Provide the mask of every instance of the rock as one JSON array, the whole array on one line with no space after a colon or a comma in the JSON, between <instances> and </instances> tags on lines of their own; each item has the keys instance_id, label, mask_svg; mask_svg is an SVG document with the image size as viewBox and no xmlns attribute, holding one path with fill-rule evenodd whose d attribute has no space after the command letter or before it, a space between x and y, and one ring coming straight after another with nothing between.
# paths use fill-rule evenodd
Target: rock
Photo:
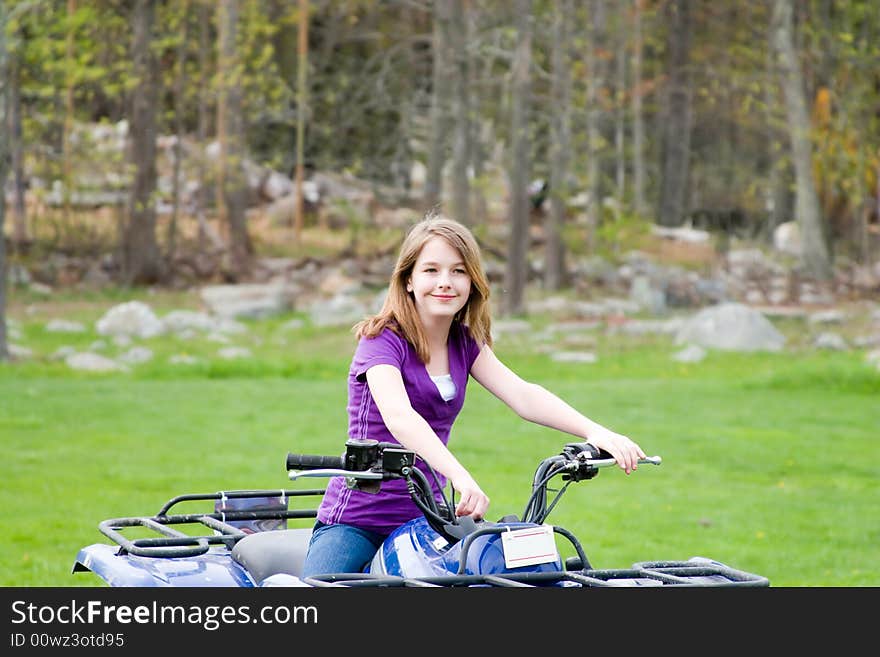
<instances>
[{"instance_id":1,"label":"rock","mask_svg":"<svg viewBox=\"0 0 880 657\"><path fill-rule=\"evenodd\" d=\"M14 360L30 359L33 355L33 350L27 347L15 344L7 344L7 350L10 356Z\"/></svg>"},{"instance_id":2,"label":"rock","mask_svg":"<svg viewBox=\"0 0 880 657\"><path fill-rule=\"evenodd\" d=\"M209 332L217 329L217 319L205 313L186 310L172 310L161 319L167 330L178 334L188 329L194 329Z\"/></svg>"},{"instance_id":3,"label":"rock","mask_svg":"<svg viewBox=\"0 0 880 657\"><path fill-rule=\"evenodd\" d=\"M559 352L555 352L550 355L551 360L558 362L585 363L593 363L597 362L597 357L593 352L570 351L561 351Z\"/></svg>"},{"instance_id":4,"label":"rock","mask_svg":"<svg viewBox=\"0 0 880 657\"><path fill-rule=\"evenodd\" d=\"M800 231L798 224L794 221L789 221L781 224L776 227L773 232L773 244L776 251L788 255L797 257L801 255L802 251Z\"/></svg>"},{"instance_id":5,"label":"rock","mask_svg":"<svg viewBox=\"0 0 880 657\"><path fill-rule=\"evenodd\" d=\"M222 358L229 360L234 359L251 357L252 353L248 348L232 346L223 348L218 351L218 355Z\"/></svg>"},{"instance_id":6,"label":"rock","mask_svg":"<svg viewBox=\"0 0 880 657\"><path fill-rule=\"evenodd\" d=\"M171 364L190 365L198 364L199 360L197 358L188 354L175 354L168 358L168 362Z\"/></svg>"},{"instance_id":7,"label":"rock","mask_svg":"<svg viewBox=\"0 0 880 657\"><path fill-rule=\"evenodd\" d=\"M326 301L321 300L313 304L309 310L310 320L314 326L336 326L348 324L352 325L367 316L367 308L365 304L354 298L346 295L338 295Z\"/></svg>"},{"instance_id":8,"label":"rock","mask_svg":"<svg viewBox=\"0 0 880 657\"><path fill-rule=\"evenodd\" d=\"M697 362L701 361L705 358L707 353L705 349L697 345L687 345L687 347L673 355L673 359L680 362Z\"/></svg>"},{"instance_id":9,"label":"rock","mask_svg":"<svg viewBox=\"0 0 880 657\"><path fill-rule=\"evenodd\" d=\"M46 325L45 330L49 332L57 332L80 333L85 331L85 327L82 323L74 321L61 319L52 319Z\"/></svg>"},{"instance_id":10,"label":"rock","mask_svg":"<svg viewBox=\"0 0 880 657\"><path fill-rule=\"evenodd\" d=\"M292 292L285 283L269 283L265 284L217 285L204 287L201 291L201 299L209 308L213 314L225 318L250 318L255 319L283 313L293 309Z\"/></svg>"},{"instance_id":11,"label":"rock","mask_svg":"<svg viewBox=\"0 0 880 657\"><path fill-rule=\"evenodd\" d=\"M785 343L785 338L763 314L743 304L729 302L706 308L684 322L675 337L675 343L681 345L692 344L711 349L742 351L780 351Z\"/></svg>"},{"instance_id":12,"label":"rock","mask_svg":"<svg viewBox=\"0 0 880 657\"><path fill-rule=\"evenodd\" d=\"M123 371L127 371L127 368L113 360L100 355L87 352L78 352L70 355L65 359L66 364L73 369L97 372Z\"/></svg>"},{"instance_id":13,"label":"rock","mask_svg":"<svg viewBox=\"0 0 880 657\"><path fill-rule=\"evenodd\" d=\"M165 327L147 304L139 301L129 301L113 307L104 314L96 323L96 329L99 334L107 336L114 336L125 335L130 337L147 338L155 337L165 332Z\"/></svg>"},{"instance_id":14,"label":"rock","mask_svg":"<svg viewBox=\"0 0 880 657\"><path fill-rule=\"evenodd\" d=\"M138 364L146 362L153 358L153 351L146 347L140 346L136 346L119 356L119 361L130 364Z\"/></svg>"},{"instance_id":15,"label":"rock","mask_svg":"<svg viewBox=\"0 0 880 657\"><path fill-rule=\"evenodd\" d=\"M830 332L823 332L816 337L813 344L816 348L834 350L839 351L846 350L850 347L845 340L838 334Z\"/></svg>"}]
</instances>

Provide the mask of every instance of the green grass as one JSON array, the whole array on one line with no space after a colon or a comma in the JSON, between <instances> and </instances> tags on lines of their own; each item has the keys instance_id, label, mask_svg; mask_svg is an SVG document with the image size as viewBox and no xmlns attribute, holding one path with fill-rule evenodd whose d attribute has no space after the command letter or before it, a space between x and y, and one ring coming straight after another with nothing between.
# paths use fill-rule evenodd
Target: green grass
<instances>
[{"instance_id":1,"label":"green grass","mask_svg":"<svg viewBox=\"0 0 880 657\"><path fill-rule=\"evenodd\" d=\"M586 365L553 363L522 336L509 336L495 348L514 369L554 391L593 418L633 437L650 453L663 456L661 467L644 466L629 477L614 469L569 488L549 519L579 535L594 567L626 567L637 561L711 557L738 568L767 576L774 586L880 586L878 486L880 479L880 373L866 366L862 352L815 352L794 348L779 354L711 353L702 363L684 364L670 360L675 349L666 338L598 337L598 363ZM152 513L176 494L239 488L280 488L289 486L283 464L287 451L338 454L346 435L345 378L353 340L347 329L284 328L291 316L249 323L247 332L230 339L254 353L249 360L218 359L219 343L163 337L139 342L154 350L154 359L123 374L79 374L49 356L62 344L84 347L99 338L91 328L104 309L120 298L64 299L74 311L60 315L32 300L10 307L23 343L35 352L31 360L0 365L0 433L4 450L0 507L4 549L0 552L0 586L96 586L94 576L70 573L78 548L104 539L96 525L104 518ZM454 429L452 447L492 498L490 517L522 512L537 461L556 452L570 437L523 422L476 384L470 384L468 401ZM90 327L86 334L51 334L42 329L48 317L75 315ZM159 313L187 304L185 297L145 297ZM169 365L168 357L184 352L199 358L196 365ZM111 356L124 349L109 343L104 352Z\"/></svg>"}]
</instances>

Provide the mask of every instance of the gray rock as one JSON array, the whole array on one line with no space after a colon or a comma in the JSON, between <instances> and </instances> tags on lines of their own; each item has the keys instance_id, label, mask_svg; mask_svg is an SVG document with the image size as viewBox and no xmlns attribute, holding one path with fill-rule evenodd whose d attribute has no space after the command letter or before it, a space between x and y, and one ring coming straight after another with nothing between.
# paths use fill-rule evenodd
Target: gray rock
<instances>
[{"instance_id":1,"label":"gray rock","mask_svg":"<svg viewBox=\"0 0 880 657\"><path fill-rule=\"evenodd\" d=\"M73 369L97 372L126 371L127 368L113 360L100 355L87 352L79 352L69 355L65 360L66 364Z\"/></svg>"},{"instance_id":2,"label":"gray rock","mask_svg":"<svg viewBox=\"0 0 880 657\"><path fill-rule=\"evenodd\" d=\"M283 313L293 309L293 291L285 283L277 283L263 284L218 285L205 287L201 291L201 299L215 315L225 318L250 318L257 319Z\"/></svg>"},{"instance_id":3,"label":"gray rock","mask_svg":"<svg viewBox=\"0 0 880 657\"><path fill-rule=\"evenodd\" d=\"M585 363L593 363L597 362L597 357L593 352L571 351L561 351L550 354L551 360L558 362Z\"/></svg>"},{"instance_id":4,"label":"gray rock","mask_svg":"<svg viewBox=\"0 0 880 657\"><path fill-rule=\"evenodd\" d=\"M79 333L84 332L86 329L82 323L70 320L60 319L52 319L45 325L45 330L49 332L56 332Z\"/></svg>"},{"instance_id":5,"label":"gray rock","mask_svg":"<svg viewBox=\"0 0 880 657\"><path fill-rule=\"evenodd\" d=\"M780 351L785 343L785 338L763 314L743 304L729 302L703 309L685 321L675 336L675 343L680 345L693 344L709 349L740 351Z\"/></svg>"},{"instance_id":6,"label":"gray rock","mask_svg":"<svg viewBox=\"0 0 880 657\"><path fill-rule=\"evenodd\" d=\"M698 362L703 360L706 356L707 352L703 347L691 344L673 355L673 359L680 362Z\"/></svg>"},{"instance_id":7,"label":"gray rock","mask_svg":"<svg viewBox=\"0 0 880 657\"><path fill-rule=\"evenodd\" d=\"M816 348L840 351L846 350L850 347L845 340L838 334L830 332L823 332L816 337L813 344Z\"/></svg>"},{"instance_id":8,"label":"gray rock","mask_svg":"<svg viewBox=\"0 0 880 657\"><path fill-rule=\"evenodd\" d=\"M129 337L150 338L165 333L165 327L147 304L139 301L129 301L115 306L106 312L96 323L96 329L99 334L107 336L117 336L124 335Z\"/></svg>"}]
</instances>

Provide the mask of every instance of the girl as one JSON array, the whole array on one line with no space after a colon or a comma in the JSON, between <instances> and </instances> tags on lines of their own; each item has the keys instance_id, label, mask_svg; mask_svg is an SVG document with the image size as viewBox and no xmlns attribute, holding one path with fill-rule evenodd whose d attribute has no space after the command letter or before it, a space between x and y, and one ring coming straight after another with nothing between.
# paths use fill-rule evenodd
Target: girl
<instances>
[{"instance_id":1,"label":"girl","mask_svg":"<svg viewBox=\"0 0 880 657\"><path fill-rule=\"evenodd\" d=\"M645 454L635 442L592 421L541 386L523 380L499 360L491 348L489 289L476 239L462 223L431 214L411 229L404 241L390 281L387 297L380 312L353 327L359 341L349 370L349 437L399 443L418 454L417 466L434 468L441 488L448 480L459 496L455 514L481 520L489 507L489 497L447 447L451 426L463 405L466 386L470 376L524 419L574 435L610 453L628 475ZM347 488L341 476L330 480L320 508L301 576L347 572L362 572L386 537L401 524L422 514L409 497L403 480L384 481L378 494Z\"/></svg>"}]
</instances>

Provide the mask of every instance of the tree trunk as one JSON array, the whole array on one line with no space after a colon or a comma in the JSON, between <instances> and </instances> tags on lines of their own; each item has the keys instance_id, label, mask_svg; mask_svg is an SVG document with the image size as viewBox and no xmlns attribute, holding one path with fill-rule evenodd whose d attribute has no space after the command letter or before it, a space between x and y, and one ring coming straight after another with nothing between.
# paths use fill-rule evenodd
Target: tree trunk
<instances>
[{"instance_id":1,"label":"tree trunk","mask_svg":"<svg viewBox=\"0 0 880 657\"><path fill-rule=\"evenodd\" d=\"M210 65L209 67L210 7L201 1L198 5L199 37L199 85L197 117L197 142L204 148L207 138L209 117L208 104ZM207 221L206 212L210 204L210 197L208 179L206 175L209 165L207 158L203 156L203 165L198 167L198 192L196 214L198 233L198 249L200 253L207 250L209 239L213 249L220 250L223 246L222 239Z\"/></svg>"},{"instance_id":2,"label":"tree trunk","mask_svg":"<svg viewBox=\"0 0 880 657\"><path fill-rule=\"evenodd\" d=\"M530 158L530 142L528 134L528 118L531 99L531 82L530 78L532 29L531 21L532 5L531 0L517 0L515 9L518 34L512 72L510 173L510 192L508 254L505 275L504 311L508 315L520 314L523 310L524 295L528 271L529 211L528 187L531 167Z\"/></svg>"},{"instance_id":3,"label":"tree trunk","mask_svg":"<svg viewBox=\"0 0 880 657\"><path fill-rule=\"evenodd\" d=\"M615 161L616 169L615 173L616 193L618 203L621 207L626 198L626 175L627 171L626 148L626 126L627 116L625 100L626 96L627 68L627 35L624 30L625 10L621 7L617 7L616 14L614 37L615 41L615 101L614 105L615 117Z\"/></svg>"},{"instance_id":4,"label":"tree trunk","mask_svg":"<svg viewBox=\"0 0 880 657\"><path fill-rule=\"evenodd\" d=\"M589 195L587 210L587 248L591 250L596 246L596 233L601 220L601 201L602 197L600 147L600 125L601 110L599 102L599 93L604 77L603 65L599 56L603 31L602 27L604 20L604 0L592 0L589 6L589 24L587 49L586 53L587 83L586 131L587 139L587 184Z\"/></svg>"},{"instance_id":5,"label":"tree trunk","mask_svg":"<svg viewBox=\"0 0 880 657\"><path fill-rule=\"evenodd\" d=\"M7 53L8 82L9 148L11 164L14 182L14 197L12 235L13 251L22 252L28 248L29 240L25 200L25 189L22 126L21 99L21 64L19 56L14 53ZM23 39L23 35L18 35L18 39Z\"/></svg>"},{"instance_id":6,"label":"tree trunk","mask_svg":"<svg viewBox=\"0 0 880 657\"><path fill-rule=\"evenodd\" d=\"M219 51L220 104L218 123L224 138L221 142L223 173L221 193L229 235L229 260L226 264L226 277L233 281L241 280L249 273L253 248L247 231L246 220L247 187L244 166L244 125L242 113L241 78L241 63L238 56L237 41L237 30L238 16L236 0L223 0L219 7Z\"/></svg>"},{"instance_id":7,"label":"tree trunk","mask_svg":"<svg viewBox=\"0 0 880 657\"><path fill-rule=\"evenodd\" d=\"M471 224L469 171L470 159L470 105L468 91L469 71L470 67L468 51L468 44L465 39L467 33L466 20L467 8L463 6L464 0L451 0L450 48L454 64L451 73L452 100L453 106L451 113L454 121L452 152L452 193L451 203L452 213L455 218L466 225Z\"/></svg>"},{"instance_id":8,"label":"tree trunk","mask_svg":"<svg viewBox=\"0 0 880 657\"><path fill-rule=\"evenodd\" d=\"M564 244L562 234L566 216L566 203L569 193L567 182L571 136L571 102L570 25L573 13L571 0L562 0L557 4L554 14L552 55L551 106L550 183L550 210L546 222L544 286L546 290L557 291L566 284Z\"/></svg>"},{"instance_id":9,"label":"tree trunk","mask_svg":"<svg viewBox=\"0 0 880 657\"><path fill-rule=\"evenodd\" d=\"M633 0L633 18L632 95L633 165L633 195L636 214L640 217L644 217L648 211L645 192L645 167L644 144L645 139L644 118L642 108L642 57L643 47L642 26L643 0Z\"/></svg>"},{"instance_id":10,"label":"tree trunk","mask_svg":"<svg viewBox=\"0 0 880 657\"><path fill-rule=\"evenodd\" d=\"M448 103L451 88L450 79L450 72L452 57L449 33L450 11L449 0L435 0L433 16L432 56L433 60L429 144L428 160L424 193L424 204L427 209L436 206L442 201L443 187L443 170L446 159L447 138L450 126Z\"/></svg>"},{"instance_id":11,"label":"tree trunk","mask_svg":"<svg viewBox=\"0 0 880 657\"><path fill-rule=\"evenodd\" d=\"M189 38L189 0L182 0L180 11L181 28L176 53L177 58L174 85L175 90L174 109L175 141L173 148L173 164L172 193L173 199L172 212L167 231L167 262L172 263L175 258L178 220L180 212L181 164L183 152L182 145L184 134L184 90L186 86L186 55Z\"/></svg>"},{"instance_id":12,"label":"tree trunk","mask_svg":"<svg viewBox=\"0 0 880 657\"><path fill-rule=\"evenodd\" d=\"M802 238L802 258L805 269L819 280L829 280L832 275L831 261L823 229L823 221L812 172L812 147L810 135L811 128L803 84L803 77L794 43L794 28L792 0L775 0L773 26L773 44L779 56L782 80L796 180L796 190L795 207Z\"/></svg>"},{"instance_id":13,"label":"tree trunk","mask_svg":"<svg viewBox=\"0 0 880 657\"><path fill-rule=\"evenodd\" d=\"M469 156L474 180L482 182L487 158L486 145L494 140L485 139L484 126L487 131L493 126L489 121L484 124L481 119L482 115L483 94L480 90L480 79L491 79L492 58L486 57L483 62L483 67L479 67L479 58L473 58L470 63L468 86L470 90L469 98L471 111L469 145ZM487 220L488 206L485 190L478 184L471 187L471 213L475 223ZM477 26L481 14L470 4L467 16L467 43L475 43L478 37Z\"/></svg>"},{"instance_id":14,"label":"tree trunk","mask_svg":"<svg viewBox=\"0 0 880 657\"><path fill-rule=\"evenodd\" d=\"M75 64L74 59L74 34L73 30L74 16L76 12L76 0L67 0L67 19L68 23L65 28L65 79L64 102L64 117L62 129L62 147L63 213L65 220L69 222L71 218L71 198L73 182L72 175L71 135L73 128L73 90L74 86L73 73Z\"/></svg>"},{"instance_id":15,"label":"tree trunk","mask_svg":"<svg viewBox=\"0 0 880 657\"><path fill-rule=\"evenodd\" d=\"M124 281L128 284L147 284L156 282L160 277L160 256L155 233L156 225L155 196L157 180L156 159L156 144L157 68L152 49L152 36L155 14L155 2L151 0L137 0L133 15L133 71L136 82L132 96L131 124L132 162L134 173L128 204L128 223L124 232L122 245Z\"/></svg>"},{"instance_id":16,"label":"tree trunk","mask_svg":"<svg viewBox=\"0 0 880 657\"><path fill-rule=\"evenodd\" d=\"M686 212L686 197L689 178L691 123L692 77L690 70L690 50L692 26L690 0L672 0L667 6L667 46L668 50L667 67L668 84L662 142L660 181L660 194L657 213L658 223L664 226L677 226L684 220Z\"/></svg>"},{"instance_id":17,"label":"tree trunk","mask_svg":"<svg viewBox=\"0 0 880 657\"><path fill-rule=\"evenodd\" d=\"M296 201L294 219L295 238L299 243L304 223L304 200L303 195L305 124L308 113L307 86L308 38L308 27L309 15L308 0L299 0L298 31L297 87L296 150L295 181Z\"/></svg>"},{"instance_id":18,"label":"tree trunk","mask_svg":"<svg viewBox=\"0 0 880 657\"><path fill-rule=\"evenodd\" d=\"M0 361L6 361L9 357L7 342L6 317L6 300L7 274L5 228L5 187L8 170L8 132L5 128L8 120L7 112L8 86L6 34L7 16L6 3L0 0Z\"/></svg>"}]
</instances>

